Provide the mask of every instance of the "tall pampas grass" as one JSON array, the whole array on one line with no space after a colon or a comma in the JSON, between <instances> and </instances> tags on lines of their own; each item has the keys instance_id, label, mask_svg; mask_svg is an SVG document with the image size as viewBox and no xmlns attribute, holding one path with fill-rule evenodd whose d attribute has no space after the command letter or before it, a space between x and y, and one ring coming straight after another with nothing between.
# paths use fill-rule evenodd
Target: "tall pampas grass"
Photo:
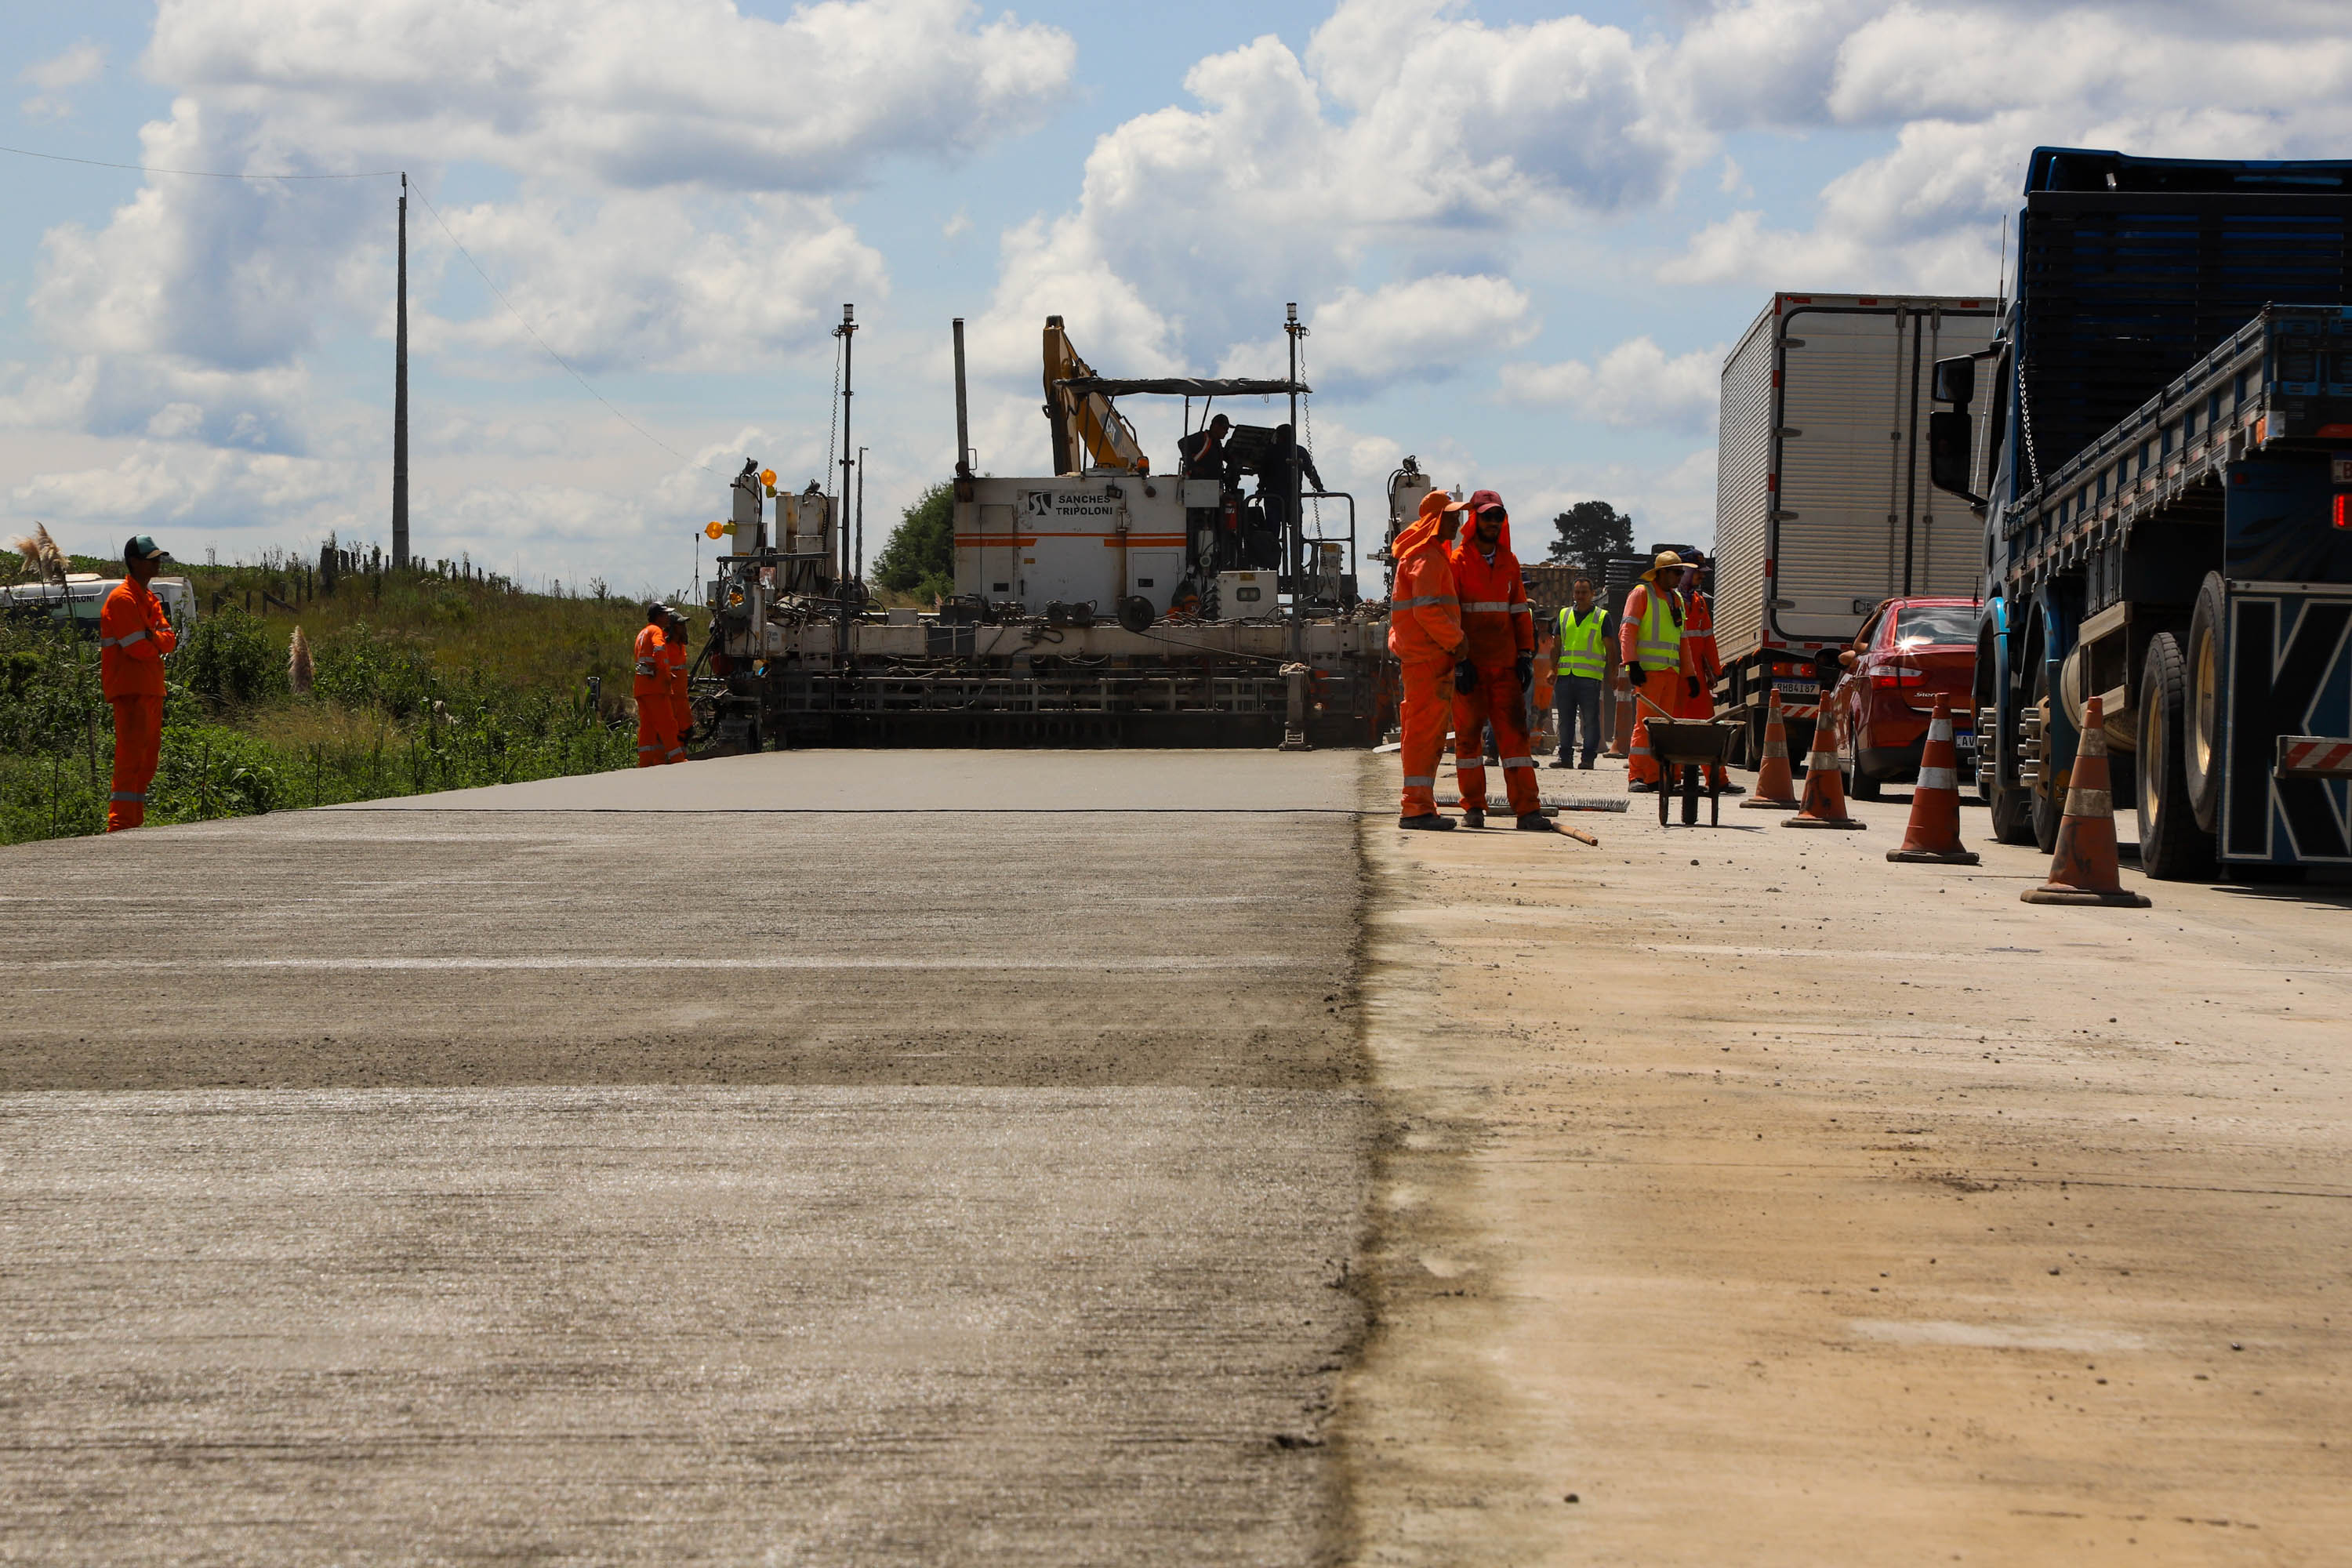
<instances>
[{"instance_id":1,"label":"tall pampas grass","mask_svg":"<svg viewBox=\"0 0 2352 1568\"><path fill-rule=\"evenodd\" d=\"M11 540L10 545L21 557L23 569L44 581L63 584L69 570L68 559L42 523L37 522L34 533Z\"/></svg>"},{"instance_id":2,"label":"tall pampas grass","mask_svg":"<svg viewBox=\"0 0 2352 1568\"><path fill-rule=\"evenodd\" d=\"M288 670L289 684L292 694L299 697L307 695L311 691L314 671L312 657L301 628L298 624L293 629L290 640Z\"/></svg>"}]
</instances>

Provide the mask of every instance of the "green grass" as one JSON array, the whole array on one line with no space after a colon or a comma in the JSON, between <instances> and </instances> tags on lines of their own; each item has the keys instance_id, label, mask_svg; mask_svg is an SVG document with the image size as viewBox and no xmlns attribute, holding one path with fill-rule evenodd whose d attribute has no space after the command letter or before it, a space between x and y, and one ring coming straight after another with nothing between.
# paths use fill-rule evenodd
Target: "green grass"
<instances>
[{"instance_id":1,"label":"green grass","mask_svg":"<svg viewBox=\"0 0 2352 1568\"><path fill-rule=\"evenodd\" d=\"M163 756L147 812L154 825L600 771L635 764L635 717L629 693L633 638L645 618L635 601L524 594L499 579L432 571L344 574L331 597L285 563L175 569L194 580L205 613L170 661ZM0 843L102 831L112 760L111 708L100 698L95 643L41 621L0 620ZM317 672L310 694L293 696L287 673L289 637L301 626ZM75 560L77 570L105 571L105 563ZM707 617L692 611L698 640Z\"/></svg>"}]
</instances>

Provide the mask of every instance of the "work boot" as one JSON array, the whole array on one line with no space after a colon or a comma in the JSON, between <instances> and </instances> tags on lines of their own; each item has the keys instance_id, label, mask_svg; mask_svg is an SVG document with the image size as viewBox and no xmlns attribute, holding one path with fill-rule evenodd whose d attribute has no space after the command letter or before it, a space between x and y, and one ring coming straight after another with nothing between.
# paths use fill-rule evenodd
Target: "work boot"
<instances>
[{"instance_id":1,"label":"work boot","mask_svg":"<svg viewBox=\"0 0 2352 1568\"><path fill-rule=\"evenodd\" d=\"M1656 784L1649 782L1636 781L1628 783L1628 794L1638 794L1655 793L1658 787Z\"/></svg>"},{"instance_id":2,"label":"work boot","mask_svg":"<svg viewBox=\"0 0 2352 1568\"><path fill-rule=\"evenodd\" d=\"M1730 796L1745 795L1748 792L1746 787L1731 782L1727 781L1717 792L1721 795Z\"/></svg>"},{"instance_id":3,"label":"work boot","mask_svg":"<svg viewBox=\"0 0 2352 1568\"><path fill-rule=\"evenodd\" d=\"M1463 824L1466 828L1482 829L1485 826L1485 811L1481 808L1465 808L1463 815Z\"/></svg>"},{"instance_id":4,"label":"work boot","mask_svg":"<svg viewBox=\"0 0 2352 1568\"><path fill-rule=\"evenodd\" d=\"M1538 832L1557 832L1557 826L1547 815L1540 811L1517 815L1515 826L1517 830Z\"/></svg>"},{"instance_id":5,"label":"work boot","mask_svg":"<svg viewBox=\"0 0 2352 1568\"><path fill-rule=\"evenodd\" d=\"M1398 825L1401 829L1450 831L1456 826L1453 820L1435 812L1415 816L1401 816Z\"/></svg>"}]
</instances>

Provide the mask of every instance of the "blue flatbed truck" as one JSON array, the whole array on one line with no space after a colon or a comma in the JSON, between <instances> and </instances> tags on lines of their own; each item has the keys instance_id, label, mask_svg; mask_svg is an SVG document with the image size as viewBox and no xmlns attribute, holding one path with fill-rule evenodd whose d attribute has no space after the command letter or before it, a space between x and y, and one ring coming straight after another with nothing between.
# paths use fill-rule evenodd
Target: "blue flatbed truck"
<instances>
[{"instance_id":1,"label":"blue flatbed truck","mask_svg":"<svg viewBox=\"0 0 2352 1568\"><path fill-rule=\"evenodd\" d=\"M2352 162L2192 161L2045 147L2032 154L2018 235L2015 297L1990 349L1937 363L1929 436L1933 481L1973 504L1984 519L1985 598L1977 665L1978 782L2002 840L2052 847L2090 698L2100 699L2117 811L2137 812L2143 869L2170 879L2352 863Z\"/></svg>"}]
</instances>

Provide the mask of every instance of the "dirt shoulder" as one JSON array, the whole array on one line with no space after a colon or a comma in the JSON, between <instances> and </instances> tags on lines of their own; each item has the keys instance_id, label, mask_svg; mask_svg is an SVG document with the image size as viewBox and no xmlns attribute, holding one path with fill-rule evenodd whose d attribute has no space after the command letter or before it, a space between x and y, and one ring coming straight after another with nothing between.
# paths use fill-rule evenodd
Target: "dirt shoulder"
<instances>
[{"instance_id":1,"label":"dirt shoulder","mask_svg":"<svg viewBox=\"0 0 2352 1568\"><path fill-rule=\"evenodd\" d=\"M2327 892L2155 887L2149 912L2032 908L2017 900L2047 862L1984 843L1980 811L1963 824L1981 868L1890 866L1906 805L1888 802L1857 835L1783 831L1776 813L1727 811L1722 830L1663 831L1639 816L1587 817L1602 848L1499 832L1408 836L1366 817L1375 889L1366 997L1371 1058L1391 1142L1375 1194L1374 1341L1343 1388L1340 1430L1364 1563L2317 1563L2340 1561L2352 1506L2352 1191L2345 1176L2352 1094L2352 900ZM1372 772L1367 809L1393 808L1386 770Z\"/></svg>"}]
</instances>

